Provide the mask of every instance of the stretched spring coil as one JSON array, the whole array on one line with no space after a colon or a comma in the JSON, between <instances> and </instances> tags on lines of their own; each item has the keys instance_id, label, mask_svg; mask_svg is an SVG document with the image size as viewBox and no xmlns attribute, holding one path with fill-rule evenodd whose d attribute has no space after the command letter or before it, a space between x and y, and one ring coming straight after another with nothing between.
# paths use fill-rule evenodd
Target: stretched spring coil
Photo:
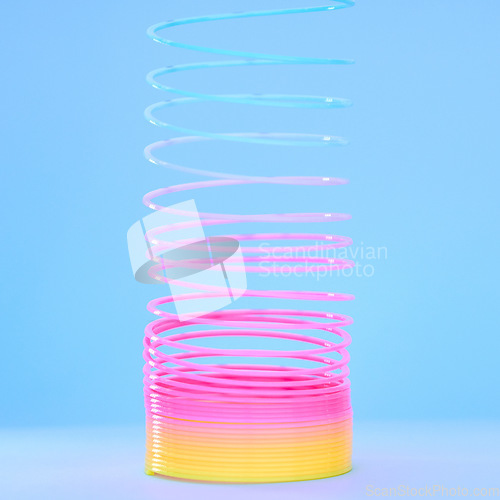
<instances>
[{"instance_id":1,"label":"stretched spring coil","mask_svg":"<svg viewBox=\"0 0 500 500\"><path fill-rule=\"evenodd\" d=\"M165 309L174 301L170 295L150 301L148 310L159 317L146 327L144 340L145 374L144 382L147 425L146 473L198 480L229 482L275 482L316 479L342 474L351 470L352 413L348 369L350 336L343 328L353 322L351 318L342 314L291 309L221 309L181 321L177 315ZM168 212L169 208L158 203L157 198L175 192L247 184L269 184L331 186L345 184L345 179L327 177L291 176L264 177L215 172L182 166L159 159L156 155L160 149L207 140L219 140L276 145L331 147L345 142L342 138L322 135L281 133L217 133L183 128L159 119L158 112L166 108L187 103L213 101L293 108L340 108L350 105L349 100L329 97L290 95L215 95L176 89L161 83L160 78L176 72L218 67L293 64L349 65L349 60L293 57L208 48L171 41L160 34L172 27L202 22L273 15L339 10L355 4L349 0L338 0L327 6L217 15L163 22L149 28L148 35L158 43L203 52L234 56L239 59L171 66L152 71L146 79L154 87L180 96L150 106L145 113L150 123L185 135L152 144L145 149L146 158L155 165L210 179L158 189L145 195L144 204L151 209ZM352 243L348 237L331 234L287 233L225 234L219 240L237 241L241 248L246 273L257 272L264 258L260 249L248 243L288 241L295 242L293 258L288 251L290 247L272 246L272 269L280 270L291 264L303 269L343 269L355 265L349 260L307 256L307 250L325 251L345 247ZM281 223L330 222L347 220L351 216L340 213L293 213L245 215L200 212L202 226L220 226L237 223ZM307 347L300 350L234 349L197 345L198 340L210 338L241 337L259 342L266 338L300 342ZM352 294L267 290L241 290L245 297L333 302L353 299ZM165 226L146 232L154 255L162 255L166 248L158 235L171 229ZM190 300L218 292L214 286L210 291L201 286L196 293L183 296L181 300ZM259 358L260 363L239 363L230 361L242 357ZM327 333L329 340L302 333L310 330ZM287 364L287 360L313 363L313 368ZM203 259L192 258L189 263L194 269L204 265ZM154 267L148 273L157 279L163 279ZM264 363L278 357L279 363ZM225 358L227 362L210 361Z\"/></svg>"}]
</instances>

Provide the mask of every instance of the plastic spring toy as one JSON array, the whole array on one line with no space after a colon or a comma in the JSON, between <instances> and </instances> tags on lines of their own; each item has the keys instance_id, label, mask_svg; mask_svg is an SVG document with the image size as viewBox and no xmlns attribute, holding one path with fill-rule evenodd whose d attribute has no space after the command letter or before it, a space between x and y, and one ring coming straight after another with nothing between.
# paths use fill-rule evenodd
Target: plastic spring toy
<instances>
[{"instance_id":1,"label":"plastic spring toy","mask_svg":"<svg viewBox=\"0 0 500 500\"><path fill-rule=\"evenodd\" d=\"M144 343L145 371L144 385L147 422L146 472L196 480L230 482L274 482L316 479L343 474L351 469L352 416L347 350L351 338L343 328L353 322L349 316L330 312L328 303L353 299L352 295L340 293L240 289L236 296L289 300L291 305L288 309L220 309L182 319L167 310L174 297L166 296L150 301L148 310L159 317L146 327ZM181 43L165 38L169 28L194 23L283 14L295 14L343 9L355 3L349 0L337 0L326 6L218 15L164 22L150 27L147 34L156 42L185 49L237 57L233 60L178 65L152 71L147 78L152 87L179 95L173 99L151 105L144 114L152 124L186 135L152 144L145 149L146 158L155 165L209 178L205 180L155 190L145 195L144 204L153 210L185 216L194 215L188 210L159 205L157 198L175 192L245 184L340 185L348 182L341 178L292 176L262 177L200 170L163 161L156 156L158 150L205 140L218 140L293 146L330 147L346 143L342 138L322 135L279 133L250 133L226 134L182 128L158 118L159 111L168 107L204 101L216 101L275 107L338 108L348 106L351 102L341 98L295 95L214 95L177 89L162 83L169 74L215 67L296 64L344 65L352 62L347 60L292 57L209 48ZM175 278L181 282L187 276L225 262L225 272L242 272L242 263L233 259L237 246L243 257L245 273L258 272L263 259L260 249L250 243L258 241L273 242L271 268L278 271L291 264L300 269L342 269L355 265L349 260L306 256L312 248L327 251L351 245L350 238L329 233L293 233L225 234L219 238L183 241L185 252L180 260L174 256L161 236L172 230L171 226L161 225L145 232L153 263L146 271L150 278L160 281L173 281L159 271L183 267ZM276 223L331 222L348 220L350 215L339 213L225 214L200 212L199 217L204 227L241 223ZM254 341L256 349L205 347L201 341L214 337L221 339L243 337ZM207 296L216 297L227 293L218 285L198 285L193 293L182 294L175 299L190 302ZM272 350L261 348L260 341L266 338L299 342L301 350ZM325 312L294 309L293 303L298 300L325 301ZM292 242L295 252L290 257L289 246L278 246L280 241ZM326 333L328 340L305 332ZM178 228L193 225L190 221L177 223ZM233 361L249 357L260 362ZM307 368L288 361L306 362Z\"/></svg>"}]
</instances>

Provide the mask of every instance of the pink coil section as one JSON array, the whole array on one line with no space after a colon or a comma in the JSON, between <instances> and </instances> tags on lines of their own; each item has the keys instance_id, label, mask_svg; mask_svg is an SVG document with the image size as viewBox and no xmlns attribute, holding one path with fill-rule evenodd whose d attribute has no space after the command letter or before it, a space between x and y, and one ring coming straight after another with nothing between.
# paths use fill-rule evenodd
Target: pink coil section
<instances>
[{"instance_id":1,"label":"pink coil section","mask_svg":"<svg viewBox=\"0 0 500 500\"><path fill-rule=\"evenodd\" d=\"M347 348L351 340L344 328L352 323L352 318L331 311L332 302L352 300L353 296L345 293L290 290L246 289L232 289L237 297L253 300L261 307L263 298L270 308L239 309L237 299L232 306L182 319L173 310L174 302L189 302L222 296L228 292L218 284L194 284L191 279L185 293L175 296L167 295L151 301L147 309L158 318L146 327L144 342L144 386L147 426L146 472L186 479L225 482L273 482L307 480L340 475L351 470L352 416ZM165 271L182 269L174 281L180 283L199 272L224 263L225 272L253 275L265 267L277 273L291 266L300 271L339 270L354 266L351 260L324 257L328 252L351 245L351 239L331 232L272 232L223 234L203 240L187 238L173 245L167 235L175 230L188 228L196 223L187 221L171 225L161 224L145 232L153 262L147 273L156 281L170 283L173 279ZM188 218L198 216L203 227L223 230L227 224L265 223L330 223L348 220L351 216L341 213L310 213L226 214L207 212L196 213L160 204L159 198L168 199L169 194L245 184L265 184L335 186L346 184L347 180L333 177L295 176L261 177L199 170L166 162L156 156L159 151L168 152L170 147L205 140L235 140L276 143L342 143L340 138L302 134L207 134L190 135L158 142L146 147L146 158L155 165L209 178L205 180L157 189L145 195L144 204L153 210ZM293 306L299 301L321 301L323 312ZM267 97L233 96L233 102L258 104ZM273 308L273 301L285 299L291 304L285 309ZM181 258L174 255L180 245L184 249ZM243 262L234 258L236 250L242 254ZM281 63L274 55L266 63ZM337 3L347 7L353 3L346 0ZM257 243L267 244L265 255ZM282 101L281 96L272 96L273 103ZM231 100L231 96L221 96L221 100ZM321 255L311 257L311 250ZM203 253L209 247L210 257ZM187 99L202 99L198 95Z\"/></svg>"}]
</instances>

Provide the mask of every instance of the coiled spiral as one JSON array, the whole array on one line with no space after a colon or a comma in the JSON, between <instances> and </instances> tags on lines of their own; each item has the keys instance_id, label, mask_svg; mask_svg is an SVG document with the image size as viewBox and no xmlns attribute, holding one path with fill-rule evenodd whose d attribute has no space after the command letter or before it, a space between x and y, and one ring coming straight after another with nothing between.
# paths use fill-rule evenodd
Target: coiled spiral
<instances>
[{"instance_id":1,"label":"coiled spiral","mask_svg":"<svg viewBox=\"0 0 500 500\"><path fill-rule=\"evenodd\" d=\"M183 320L165 308L175 300L167 296L150 301L147 310L160 317L146 327L144 343L145 373L144 383L147 424L146 472L197 480L233 482L271 482L314 479L343 474L351 469L352 416L347 349L351 338L343 328L353 322L351 318L341 314L293 309L224 309ZM296 64L350 64L349 60L291 57L209 48L175 42L160 35L170 27L216 20L336 10L352 6L351 0L338 0L327 6L207 16L166 22L150 27L148 33L153 40L166 45L215 54L237 56L237 60L209 62L173 66L152 71L147 78L152 87L181 96L151 105L145 112L147 119L157 126L186 134L182 137L156 142L145 149L146 158L155 165L209 178L205 180L158 189L145 195L144 204L152 209L185 215L194 215L161 205L155 199L170 193L244 184L339 185L348 182L340 178L304 176L263 177L216 172L185 167L161 160L155 155L159 149L206 140L218 140L296 146L328 146L344 144L343 138L320 135L280 133L249 133L227 134L187 129L159 120L158 110L185 103L215 101L279 107L336 108L349 106L349 100L329 97L290 95L213 95L176 89L159 82L159 78L176 72L228 66ZM355 265L351 260L308 256L308 250L325 251L345 247L352 243L348 237L331 234L280 232L262 234L224 234L217 246L225 238L239 243L244 260L244 267L229 260L228 269L247 273L258 272L264 259L261 249L248 243L288 241L294 242L293 258L286 247L275 245L265 258L278 271L291 264L300 269L343 269ZM340 213L292 213L248 215L199 212L203 227L239 223L283 223L330 222L347 220L351 216ZM239 290L246 297L333 302L353 299L352 294L267 290ZM160 236L172 230L170 226L161 226L147 232L146 237L159 264L148 271L158 281L170 281L157 271L166 263L161 258L169 248ZM229 340L236 337L252 340L256 348L242 349L203 346L203 341L212 337ZM188 301L224 293L217 288L200 285L195 293L187 293L175 299ZM266 339L276 339L300 345L300 349L278 350L262 349ZM206 267L207 259L195 256L182 260L195 270ZM304 332L327 332L328 340ZM206 242L184 242L203 246Z\"/></svg>"}]
</instances>

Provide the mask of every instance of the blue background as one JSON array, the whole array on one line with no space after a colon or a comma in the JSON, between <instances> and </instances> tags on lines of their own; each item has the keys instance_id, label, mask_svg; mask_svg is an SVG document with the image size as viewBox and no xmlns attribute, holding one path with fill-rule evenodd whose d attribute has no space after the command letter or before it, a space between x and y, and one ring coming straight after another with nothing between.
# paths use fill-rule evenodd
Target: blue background
<instances>
[{"instance_id":1,"label":"blue background","mask_svg":"<svg viewBox=\"0 0 500 500\"><path fill-rule=\"evenodd\" d=\"M352 213L354 219L327 228L313 225L311 231L332 231L354 237L357 247L386 247L388 257L374 261L374 276L304 283L288 278L280 287L343 291L356 294L356 302L334 304L335 311L353 315L351 361L354 409L357 420L497 418L500 408L498 393L498 231L499 1L468 2L453 0L389 1L366 1L340 12L209 23L172 30L172 39L203 45L293 55L354 58L357 64L347 67L232 68L174 75L171 83L185 89L224 93L237 92L302 93L351 98L355 106L342 110L282 110L218 104L195 105L173 109L168 117L175 123L217 131L282 131L345 135L352 144L344 149L285 148L216 143L179 147L168 157L184 165L258 174L320 175L349 177L351 184L336 188L244 187L194 194L199 210L250 213L281 211L335 211ZM203 55L153 44L145 35L146 27L161 20L228 11L305 5L295 0L236 2L227 0L167 2L96 1L76 2L7 2L2 9L2 143L3 283L1 296L3 340L1 426L140 425L143 420L142 381L142 334L151 316L144 307L159 291L133 281L124 235L131 224L148 213L140 198L151 189L200 179L149 165L141 156L144 145L167 136L142 119L143 108L165 97L145 84L145 74L156 67L211 58ZM188 198L179 194L168 199L174 203Z\"/></svg>"}]
</instances>

